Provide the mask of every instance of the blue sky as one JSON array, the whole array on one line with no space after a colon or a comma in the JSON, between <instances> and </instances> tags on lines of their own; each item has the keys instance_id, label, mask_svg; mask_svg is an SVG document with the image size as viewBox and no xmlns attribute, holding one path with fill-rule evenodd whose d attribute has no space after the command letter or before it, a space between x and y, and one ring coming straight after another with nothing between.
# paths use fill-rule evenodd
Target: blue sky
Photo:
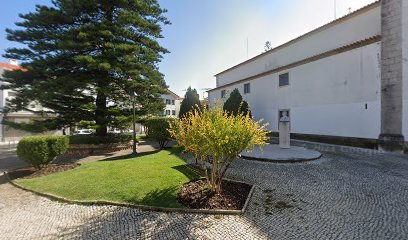
<instances>
[{"instance_id":1,"label":"blue sky","mask_svg":"<svg viewBox=\"0 0 408 240\"><path fill-rule=\"evenodd\" d=\"M204 91L199 89L215 87L215 79L213 75L241 62L247 60L247 38L249 43L248 56L250 58L261 53L266 41L270 41L273 48L334 19L334 0L200 0L159 0L162 6L168 10L167 16L171 21L173 25L165 26L163 34L165 38L160 40L161 44L170 50L171 54L166 54L160 66L161 72L165 74L165 79L171 90L182 96L185 89L189 86L197 88L200 94ZM0 11L0 54L2 55L5 49L17 45L6 40L5 28L14 28L14 23L19 21L18 14L33 11L36 4L50 4L51 0L15 0L4 2ZM343 16L348 13L350 8L355 10L376 0L337 0L337 17ZM4 62L9 61L0 56L0 61Z\"/></svg>"}]
</instances>

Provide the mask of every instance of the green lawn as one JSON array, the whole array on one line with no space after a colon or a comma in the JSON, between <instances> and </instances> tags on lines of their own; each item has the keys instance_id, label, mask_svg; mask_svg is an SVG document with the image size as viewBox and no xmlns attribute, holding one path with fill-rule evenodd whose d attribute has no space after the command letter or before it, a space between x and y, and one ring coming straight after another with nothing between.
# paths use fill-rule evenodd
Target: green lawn
<instances>
[{"instance_id":1,"label":"green lawn","mask_svg":"<svg viewBox=\"0 0 408 240\"><path fill-rule=\"evenodd\" d=\"M45 193L49 193L72 200L106 200L125 203L143 204L143 205L167 207L180 207L176 199L176 195L178 190L181 185L191 180L199 177L180 157L180 149L174 148L156 153L135 158L130 157L113 160L107 160L89 163L84 163L77 168L66 172L52 174L47 176L37 178L16 180L17 183L29 189Z\"/></svg>"}]
</instances>

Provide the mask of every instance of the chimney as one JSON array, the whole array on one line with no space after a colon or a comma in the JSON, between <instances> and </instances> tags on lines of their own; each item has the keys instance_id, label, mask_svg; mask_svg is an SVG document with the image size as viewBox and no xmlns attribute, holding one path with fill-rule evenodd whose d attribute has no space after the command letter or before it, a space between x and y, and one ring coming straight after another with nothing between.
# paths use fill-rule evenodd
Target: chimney
<instances>
[{"instance_id":1,"label":"chimney","mask_svg":"<svg viewBox=\"0 0 408 240\"><path fill-rule=\"evenodd\" d=\"M9 64L16 66L20 65L18 64L18 60L14 59L10 59L9 62Z\"/></svg>"}]
</instances>

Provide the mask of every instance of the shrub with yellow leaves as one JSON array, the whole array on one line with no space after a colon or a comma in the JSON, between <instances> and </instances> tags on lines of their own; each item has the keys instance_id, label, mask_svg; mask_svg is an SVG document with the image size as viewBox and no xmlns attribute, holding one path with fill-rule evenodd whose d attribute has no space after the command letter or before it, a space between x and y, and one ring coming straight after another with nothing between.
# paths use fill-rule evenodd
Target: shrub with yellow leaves
<instances>
[{"instance_id":1,"label":"shrub with yellow leaves","mask_svg":"<svg viewBox=\"0 0 408 240\"><path fill-rule=\"evenodd\" d=\"M267 124L262 124L263 120L258 121L254 121L249 114L245 115L242 113L235 116L224 112L219 102L216 102L214 108L205 108L201 111L197 110L190 112L183 118L178 121L173 122L170 126L169 131L172 137L177 141L179 145L184 147L185 151L192 152L199 161L211 163L211 172L206 171L206 177L209 187L213 193L220 193L222 180L231 164L240 154L244 150L252 150L255 145L265 146L267 137Z\"/></svg>"}]
</instances>

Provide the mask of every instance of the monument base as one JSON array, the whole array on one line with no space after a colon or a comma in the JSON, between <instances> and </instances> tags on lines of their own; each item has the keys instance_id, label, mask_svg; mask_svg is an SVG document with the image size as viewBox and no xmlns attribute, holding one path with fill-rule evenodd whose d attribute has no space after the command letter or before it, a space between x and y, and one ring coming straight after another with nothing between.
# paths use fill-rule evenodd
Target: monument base
<instances>
[{"instance_id":1,"label":"monument base","mask_svg":"<svg viewBox=\"0 0 408 240\"><path fill-rule=\"evenodd\" d=\"M391 152L396 152L403 153L405 141L404 140L404 136L399 134L380 134L378 144L379 151L380 150Z\"/></svg>"},{"instance_id":2,"label":"monument base","mask_svg":"<svg viewBox=\"0 0 408 240\"><path fill-rule=\"evenodd\" d=\"M285 149L289 149L291 148L290 143L290 129L289 122L280 122L279 125L280 132L279 133L279 144L280 148Z\"/></svg>"}]
</instances>

